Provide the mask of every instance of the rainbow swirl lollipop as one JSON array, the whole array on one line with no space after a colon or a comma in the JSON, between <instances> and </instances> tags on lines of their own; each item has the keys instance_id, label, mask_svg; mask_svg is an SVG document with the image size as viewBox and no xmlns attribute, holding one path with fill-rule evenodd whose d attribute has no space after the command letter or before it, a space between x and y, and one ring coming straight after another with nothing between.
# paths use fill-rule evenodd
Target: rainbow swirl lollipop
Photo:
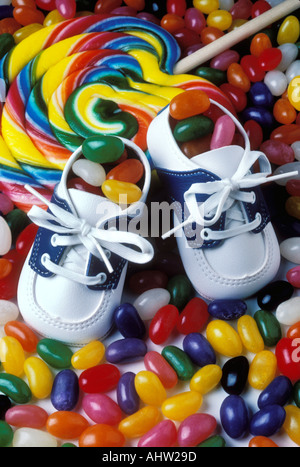
<instances>
[{"instance_id":1,"label":"rainbow swirl lollipop","mask_svg":"<svg viewBox=\"0 0 300 467\"><path fill-rule=\"evenodd\" d=\"M8 91L2 114L0 148L0 189L9 196L18 207L26 211L36 202L24 188L25 183L31 185L47 198L51 197L54 186L60 179L62 171L70 155L90 136L100 134L121 136L132 140L146 151L147 147L146 138L148 127L152 120L177 94L189 89L204 89L209 96L233 111L231 104L224 94L214 85L200 78L190 75L172 75L173 69L180 56L180 50L174 38L159 26L136 18L95 15L67 21L40 30L24 40L3 57L0 63L0 78L5 81Z\"/></svg>"}]
</instances>

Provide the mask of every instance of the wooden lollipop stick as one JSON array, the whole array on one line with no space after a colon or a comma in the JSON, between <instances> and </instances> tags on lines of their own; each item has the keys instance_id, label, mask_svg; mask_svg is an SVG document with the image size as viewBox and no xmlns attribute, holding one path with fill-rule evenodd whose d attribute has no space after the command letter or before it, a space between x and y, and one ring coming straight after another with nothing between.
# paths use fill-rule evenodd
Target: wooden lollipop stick
<instances>
[{"instance_id":1,"label":"wooden lollipop stick","mask_svg":"<svg viewBox=\"0 0 300 467\"><path fill-rule=\"evenodd\" d=\"M199 50L179 61L174 68L174 74L181 74L189 72L221 53L229 49L238 43L257 33L277 21L290 14L299 8L300 8L300 0L285 0L280 4L230 32Z\"/></svg>"}]
</instances>

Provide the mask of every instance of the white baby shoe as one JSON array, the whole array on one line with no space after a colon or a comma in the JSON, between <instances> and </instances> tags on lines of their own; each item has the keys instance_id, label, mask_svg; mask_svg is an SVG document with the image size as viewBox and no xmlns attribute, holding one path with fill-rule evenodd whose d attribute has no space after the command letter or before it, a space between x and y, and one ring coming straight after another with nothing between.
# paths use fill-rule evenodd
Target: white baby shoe
<instances>
[{"instance_id":1,"label":"white baby shoe","mask_svg":"<svg viewBox=\"0 0 300 467\"><path fill-rule=\"evenodd\" d=\"M151 171L147 156L132 142L121 138L129 154L142 162L145 169L142 190L142 196L139 202L123 209L106 198L82 191L66 188L73 164L82 156L82 148L78 149L70 158L63 172L60 183L55 188L50 204L30 187L26 188L47 204L49 208L47 212L34 205L28 216L40 227L31 251L26 261L20 278L18 290L18 305L25 322L43 336L74 345L82 345L94 340L106 338L112 327L114 311L120 304L127 269L128 261L143 264L152 260L154 253L152 245L146 239L135 233L119 230L120 223L128 225L129 220L140 214L148 194L151 178Z\"/></svg>"},{"instance_id":2,"label":"white baby shoe","mask_svg":"<svg viewBox=\"0 0 300 467\"><path fill-rule=\"evenodd\" d=\"M210 151L189 159L182 152L173 135L168 107L159 114L150 126L148 134L148 148L153 162L174 211L174 229L164 235L164 238L176 233L178 247L187 275L198 293L207 300L222 299L244 299L250 297L274 279L280 266L280 254L278 241L271 223L269 214L259 186L268 182L277 180L277 177L267 177L272 174L271 166L265 154L251 150L249 139L240 122L223 106L212 100L210 101L232 118L245 139L245 149L239 146L230 146ZM257 161L260 165L260 173L255 173L251 170Z\"/></svg>"}]
</instances>

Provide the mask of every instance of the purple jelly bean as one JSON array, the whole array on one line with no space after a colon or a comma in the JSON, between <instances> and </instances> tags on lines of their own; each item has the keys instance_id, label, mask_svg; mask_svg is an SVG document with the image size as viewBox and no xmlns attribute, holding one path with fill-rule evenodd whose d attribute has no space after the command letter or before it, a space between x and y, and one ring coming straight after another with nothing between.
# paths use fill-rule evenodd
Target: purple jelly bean
<instances>
[{"instance_id":1,"label":"purple jelly bean","mask_svg":"<svg viewBox=\"0 0 300 467\"><path fill-rule=\"evenodd\" d=\"M196 8L189 8L186 10L185 17L185 21L187 29L191 30L197 33L197 34L201 34L201 32L206 26L206 20L202 12Z\"/></svg>"},{"instance_id":2,"label":"purple jelly bean","mask_svg":"<svg viewBox=\"0 0 300 467\"><path fill-rule=\"evenodd\" d=\"M135 377L136 375L132 372L127 372L122 375L118 383L117 390L117 401L119 406L124 413L128 415L132 415L138 411L140 406L140 400L135 388Z\"/></svg>"},{"instance_id":3,"label":"purple jelly bean","mask_svg":"<svg viewBox=\"0 0 300 467\"><path fill-rule=\"evenodd\" d=\"M240 59L240 57L239 53L233 50L227 50L218 55L212 59L210 63L210 67L216 69L223 71L227 71L230 65L234 63L238 63Z\"/></svg>"},{"instance_id":4,"label":"purple jelly bean","mask_svg":"<svg viewBox=\"0 0 300 467\"><path fill-rule=\"evenodd\" d=\"M269 405L278 405L283 406L288 403L293 391L293 386L289 378L285 377L287 376L280 375L273 380L263 391L259 396L258 401L258 407L261 409Z\"/></svg>"},{"instance_id":5,"label":"purple jelly bean","mask_svg":"<svg viewBox=\"0 0 300 467\"><path fill-rule=\"evenodd\" d=\"M183 350L197 366L202 367L212 364L216 364L216 356L213 348L208 341L202 334L198 333L190 333L184 338L183 343Z\"/></svg>"},{"instance_id":6,"label":"purple jelly bean","mask_svg":"<svg viewBox=\"0 0 300 467\"><path fill-rule=\"evenodd\" d=\"M274 104L274 98L268 87L267 87L265 83L261 82L257 82L252 85L250 90L249 92L249 96L250 100L254 106L258 107L271 108Z\"/></svg>"},{"instance_id":7,"label":"purple jelly bean","mask_svg":"<svg viewBox=\"0 0 300 467\"><path fill-rule=\"evenodd\" d=\"M281 428L284 423L286 417L286 413L283 407L278 405L268 405L255 414L252 418L250 422L250 433L254 436L262 436L269 437L275 435Z\"/></svg>"},{"instance_id":8,"label":"purple jelly bean","mask_svg":"<svg viewBox=\"0 0 300 467\"><path fill-rule=\"evenodd\" d=\"M56 376L53 383L51 394L51 400L52 404L57 411L72 411L76 406L78 402L79 396L79 384L78 377L74 371L69 369L67 369L59 372Z\"/></svg>"},{"instance_id":9,"label":"purple jelly bean","mask_svg":"<svg viewBox=\"0 0 300 467\"><path fill-rule=\"evenodd\" d=\"M237 395L229 395L223 402L220 409L220 417L222 426L224 430L230 438L235 439L240 439L248 432L249 426L249 418L248 409L243 398Z\"/></svg>"},{"instance_id":10,"label":"purple jelly bean","mask_svg":"<svg viewBox=\"0 0 300 467\"><path fill-rule=\"evenodd\" d=\"M114 321L117 328L124 338L135 338L142 339L146 332L146 328L135 307L129 303L125 303L120 306L115 310L114 315Z\"/></svg>"},{"instance_id":11,"label":"purple jelly bean","mask_svg":"<svg viewBox=\"0 0 300 467\"><path fill-rule=\"evenodd\" d=\"M214 130L211 141L210 149L212 150L217 149L231 145L235 134L236 129L234 121L227 115L222 116L216 121Z\"/></svg>"},{"instance_id":12,"label":"purple jelly bean","mask_svg":"<svg viewBox=\"0 0 300 467\"><path fill-rule=\"evenodd\" d=\"M2 5L4 6L0 6L0 20L10 17L13 17L13 13L14 7L11 5Z\"/></svg>"},{"instance_id":13,"label":"purple jelly bean","mask_svg":"<svg viewBox=\"0 0 300 467\"><path fill-rule=\"evenodd\" d=\"M106 358L109 363L125 363L138 360L142 358L146 355L147 351L147 347L144 341L140 339L134 338L126 338L124 339L118 340L109 345L106 350Z\"/></svg>"},{"instance_id":14,"label":"purple jelly bean","mask_svg":"<svg viewBox=\"0 0 300 467\"><path fill-rule=\"evenodd\" d=\"M216 300L210 303L208 307L208 312L213 318L222 320L229 321L235 320L246 314L247 310L247 305L244 301L236 299L237 300L233 300L227 299L229 300Z\"/></svg>"}]
</instances>

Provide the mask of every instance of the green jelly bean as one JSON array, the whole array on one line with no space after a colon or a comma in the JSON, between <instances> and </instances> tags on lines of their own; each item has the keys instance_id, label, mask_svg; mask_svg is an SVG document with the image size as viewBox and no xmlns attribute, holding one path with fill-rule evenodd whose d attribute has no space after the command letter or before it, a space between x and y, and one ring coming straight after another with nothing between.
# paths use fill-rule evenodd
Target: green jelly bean
<instances>
[{"instance_id":1,"label":"green jelly bean","mask_svg":"<svg viewBox=\"0 0 300 467\"><path fill-rule=\"evenodd\" d=\"M14 375L6 373L0 373L0 391L7 396L14 402L18 404L25 404L29 402L32 398L32 394L30 389L26 382L20 378Z\"/></svg>"},{"instance_id":2,"label":"green jelly bean","mask_svg":"<svg viewBox=\"0 0 300 467\"><path fill-rule=\"evenodd\" d=\"M193 363L189 357L184 351L179 348L175 346L166 346L162 351L162 355L165 359L172 367L175 371L177 375L179 380L184 381L188 381L194 376L195 370Z\"/></svg>"},{"instance_id":3,"label":"green jelly bean","mask_svg":"<svg viewBox=\"0 0 300 467\"><path fill-rule=\"evenodd\" d=\"M300 380L296 382L293 388L293 399L296 405L300 408Z\"/></svg>"},{"instance_id":4,"label":"green jelly bean","mask_svg":"<svg viewBox=\"0 0 300 467\"><path fill-rule=\"evenodd\" d=\"M272 347L276 346L279 341L282 337L282 332L280 324L276 317L272 313L260 310L255 313L254 318L258 327L260 333L266 346L268 347Z\"/></svg>"},{"instance_id":5,"label":"green jelly bean","mask_svg":"<svg viewBox=\"0 0 300 467\"><path fill-rule=\"evenodd\" d=\"M4 57L4 55L10 51L15 45L15 43L14 39L12 35L8 33L4 33L0 35L0 59Z\"/></svg>"},{"instance_id":6,"label":"green jelly bean","mask_svg":"<svg viewBox=\"0 0 300 467\"><path fill-rule=\"evenodd\" d=\"M29 225L30 221L26 213L23 211L19 209L14 209L5 216L5 219L11 231L12 235L12 239L13 245L20 233L24 230L27 225Z\"/></svg>"},{"instance_id":7,"label":"green jelly bean","mask_svg":"<svg viewBox=\"0 0 300 467\"><path fill-rule=\"evenodd\" d=\"M200 138L213 133L214 128L214 124L212 120L205 116L201 115L182 120L175 126L174 131L174 136L176 140L180 143L188 142L195 139Z\"/></svg>"},{"instance_id":8,"label":"green jelly bean","mask_svg":"<svg viewBox=\"0 0 300 467\"><path fill-rule=\"evenodd\" d=\"M206 440L198 445L197 447L216 448L222 448L226 447L226 442L222 436L218 435L211 437Z\"/></svg>"},{"instance_id":9,"label":"green jelly bean","mask_svg":"<svg viewBox=\"0 0 300 467\"><path fill-rule=\"evenodd\" d=\"M180 310L184 310L183 309L194 294L194 290L192 285L188 278L184 275L177 275L170 279L167 285L167 288L171 296L170 303L175 306Z\"/></svg>"},{"instance_id":10,"label":"green jelly bean","mask_svg":"<svg viewBox=\"0 0 300 467\"><path fill-rule=\"evenodd\" d=\"M62 447L64 447L71 448L69 447L74 448L72 447L77 447L75 444L71 443L65 443L60 446Z\"/></svg>"},{"instance_id":11,"label":"green jelly bean","mask_svg":"<svg viewBox=\"0 0 300 467\"><path fill-rule=\"evenodd\" d=\"M83 144L82 149L85 158L93 162L102 164L115 162L119 160L124 152L125 146L122 140L113 136L95 136L86 139Z\"/></svg>"},{"instance_id":12,"label":"green jelly bean","mask_svg":"<svg viewBox=\"0 0 300 467\"><path fill-rule=\"evenodd\" d=\"M50 366L57 369L65 369L71 367L71 360L73 353L69 347L62 343L58 341L51 339L46 338L41 340L40 340L37 346L37 352L40 357Z\"/></svg>"},{"instance_id":13,"label":"green jelly bean","mask_svg":"<svg viewBox=\"0 0 300 467\"><path fill-rule=\"evenodd\" d=\"M196 77L197 76L198 76L211 82L217 86L219 86L227 82L227 73L221 70L215 69L208 67L200 67L195 70Z\"/></svg>"},{"instance_id":14,"label":"green jelly bean","mask_svg":"<svg viewBox=\"0 0 300 467\"><path fill-rule=\"evenodd\" d=\"M14 433L10 425L4 421L1 420L0 423L0 447L8 447L11 445L13 438Z\"/></svg>"}]
</instances>

